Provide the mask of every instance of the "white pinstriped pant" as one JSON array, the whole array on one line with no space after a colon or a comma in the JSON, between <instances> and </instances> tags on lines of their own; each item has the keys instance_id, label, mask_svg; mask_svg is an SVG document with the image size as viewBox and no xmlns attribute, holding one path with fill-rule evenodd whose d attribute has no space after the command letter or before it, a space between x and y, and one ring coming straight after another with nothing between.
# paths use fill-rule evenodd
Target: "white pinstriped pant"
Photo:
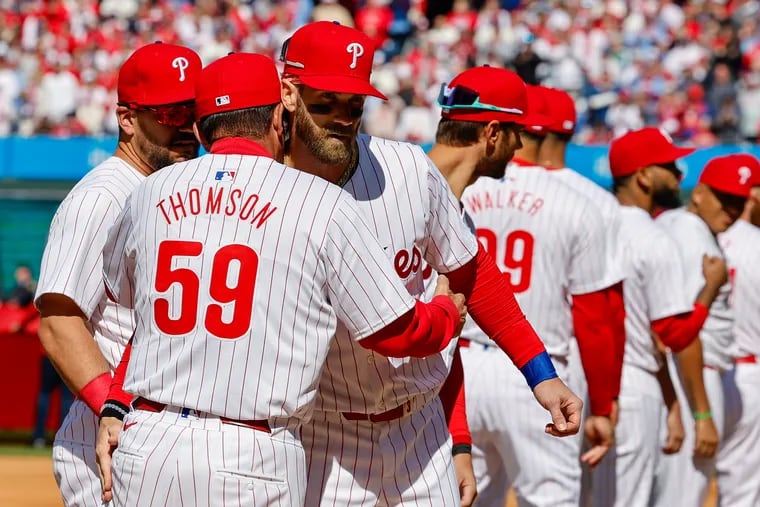
<instances>
[{"instance_id":1,"label":"white pinstriped pant","mask_svg":"<svg viewBox=\"0 0 760 507\"><path fill-rule=\"evenodd\" d=\"M457 507L461 504L451 453L451 439L440 401L437 397L418 411L392 421L374 423L366 421L346 421L337 413L316 412L314 419L302 427L303 442L309 463L306 507L327 506L354 507L362 506Z\"/></svg>"},{"instance_id":2,"label":"white pinstriped pant","mask_svg":"<svg viewBox=\"0 0 760 507\"><path fill-rule=\"evenodd\" d=\"M113 456L113 506L144 506L165 505L189 507L214 506L255 506L300 507L304 505L306 475L305 458L299 438L298 423L293 419L288 428L272 426L272 434L232 424L222 424L216 416L185 417L172 406L158 413L136 410L125 417L125 429L121 433L118 447Z\"/></svg>"},{"instance_id":3,"label":"white pinstriped pant","mask_svg":"<svg viewBox=\"0 0 760 507\"><path fill-rule=\"evenodd\" d=\"M101 486L95 456L95 444L98 427L98 418L81 400L74 400L70 409L56 435L53 447L53 470L65 507L97 507L111 505L101 501Z\"/></svg>"}]
</instances>

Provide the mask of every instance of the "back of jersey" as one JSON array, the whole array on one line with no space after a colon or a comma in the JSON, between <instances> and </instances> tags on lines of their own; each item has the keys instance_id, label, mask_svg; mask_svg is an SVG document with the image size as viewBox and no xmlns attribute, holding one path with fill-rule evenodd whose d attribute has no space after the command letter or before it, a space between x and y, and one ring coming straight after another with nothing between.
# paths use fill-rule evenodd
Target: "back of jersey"
<instances>
[{"instance_id":1,"label":"back of jersey","mask_svg":"<svg viewBox=\"0 0 760 507\"><path fill-rule=\"evenodd\" d=\"M510 165L502 179L481 178L466 190L462 198L463 205L475 224L478 238L502 271L508 275L509 282L523 311L545 343L548 352L553 355L567 356L569 341L573 334L570 300L571 295L592 292L609 286L605 279L606 260L604 227L599 212L590 201L552 176L545 169ZM462 336L481 342L488 339L469 319Z\"/></svg>"},{"instance_id":2,"label":"back of jersey","mask_svg":"<svg viewBox=\"0 0 760 507\"><path fill-rule=\"evenodd\" d=\"M113 250L124 255L105 256L112 264L106 264L107 279L120 302L132 301L138 320L125 389L151 400L195 409L235 419L268 419L274 417L306 417L318 383L317 379L338 319L347 324L354 339L365 337L410 309L415 302L393 280L374 260L383 258L381 247L368 251L351 244L369 236L352 200L342 190L317 177L281 165L269 158L239 155L209 155L165 169L150 178L132 194L121 225L125 230L116 232Z\"/></svg>"}]
</instances>

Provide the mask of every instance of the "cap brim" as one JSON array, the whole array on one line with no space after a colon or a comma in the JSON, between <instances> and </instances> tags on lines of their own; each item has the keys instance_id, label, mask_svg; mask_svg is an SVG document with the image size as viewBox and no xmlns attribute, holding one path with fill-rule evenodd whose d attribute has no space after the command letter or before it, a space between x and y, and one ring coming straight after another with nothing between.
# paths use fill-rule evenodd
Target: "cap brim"
<instances>
[{"instance_id":1,"label":"cap brim","mask_svg":"<svg viewBox=\"0 0 760 507\"><path fill-rule=\"evenodd\" d=\"M338 93L345 93L369 96L373 96L385 100L389 100L386 96L374 87L368 82L360 78L344 76L332 76L322 75L318 76L298 75L299 80L304 84L312 88L320 90Z\"/></svg>"},{"instance_id":2,"label":"cap brim","mask_svg":"<svg viewBox=\"0 0 760 507\"><path fill-rule=\"evenodd\" d=\"M697 148L689 147L681 147L673 146L670 152L658 157L658 160L652 162L653 164L658 163L667 163L674 162L679 159L687 156L695 152Z\"/></svg>"}]
</instances>

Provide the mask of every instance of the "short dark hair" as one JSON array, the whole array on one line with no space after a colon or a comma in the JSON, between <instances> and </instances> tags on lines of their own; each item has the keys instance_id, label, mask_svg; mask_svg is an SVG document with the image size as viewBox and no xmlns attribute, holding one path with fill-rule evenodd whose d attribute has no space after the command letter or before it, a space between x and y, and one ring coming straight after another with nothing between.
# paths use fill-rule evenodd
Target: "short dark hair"
<instances>
[{"instance_id":1,"label":"short dark hair","mask_svg":"<svg viewBox=\"0 0 760 507\"><path fill-rule=\"evenodd\" d=\"M544 137L540 135L538 135L528 130L522 130L520 133L521 139L527 139L537 143L539 143L543 141Z\"/></svg>"},{"instance_id":2,"label":"short dark hair","mask_svg":"<svg viewBox=\"0 0 760 507\"><path fill-rule=\"evenodd\" d=\"M549 131L548 133L547 131L547 136L552 136L556 138L556 139L565 143L569 143L574 135L571 133L562 133Z\"/></svg>"},{"instance_id":3,"label":"short dark hair","mask_svg":"<svg viewBox=\"0 0 760 507\"><path fill-rule=\"evenodd\" d=\"M435 143L458 147L465 147L476 143L487 123L448 119L442 118L439 122L436 133ZM513 124L509 122L500 122L500 129L504 132Z\"/></svg>"},{"instance_id":4,"label":"short dark hair","mask_svg":"<svg viewBox=\"0 0 760 507\"><path fill-rule=\"evenodd\" d=\"M635 173L615 178L613 178L612 189L612 193L617 193L622 187L627 186L629 182Z\"/></svg>"},{"instance_id":5,"label":"short dark hair","mask_svg":"<svg viewBox=\"0 0 760 507\"><path fill-rule=\"evenodd\" d=\"M210 144L219 139L225 137L239 136L257 139L263 138L271 127L274 113L277 104L217 113L202 118L198 123L198 129L204 140Z\"/></svg>"}]
</instances>

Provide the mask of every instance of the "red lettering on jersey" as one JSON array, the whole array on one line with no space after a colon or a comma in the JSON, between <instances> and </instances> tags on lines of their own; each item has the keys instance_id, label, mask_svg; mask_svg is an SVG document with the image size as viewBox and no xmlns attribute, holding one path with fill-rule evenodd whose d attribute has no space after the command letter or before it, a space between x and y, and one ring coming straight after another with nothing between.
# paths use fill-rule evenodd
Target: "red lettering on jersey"
<instances>
[{"instance_id":1,"label":"red lettering on jersey","mask_svg":"<svg viewBox=\"0 0 760 507\"><path fill-rule=\"evenodd\" d=\"M233 189L230 193L225 211L225 213L229 216L235 215L237 208L237 202L242 196L242 190L238 189Z\"/></svg>"},{"instance_id":2,"label":"red lettering on jersey","mask_svg":"<svg viewBox=\"0 0 760 507\"><path fill-rule=\"evenodd\" d=\"M432 266L425 264L425 268L424 266L422 273L423 277L423 280L429 280L432 275Z\"/></svg>"},{"instance_id":3,"label":"red lettering on jersey","mask_svg":"<svg viewBox=\"0 0 760 507\"><path fill-rule=\"evenodd\" d=\"M394 258L394 268L401 279L406 279L412 274L418 272L422 264L422 255L418 248L414 246L411 253L404 249L398 251Z\"/></svg>"},{"instance_id":4,"label":"red lettering on jersey","mask_svg":"<svg viewBox=\"0 0 760 507\"><path fill-rule=\"evenodd\" d=\"M206 207L206 214L215 214L220 213L221 209L221 204L224 192L224 187L220 187L216 189L210 186L207 198ZM215 196L215 190L219 190L218 191Z\"/></svg>"},{"instance_id":5,"label":"red lettering on jersey","mask_svg":"<svg viewBox=\"0 0 760 507\"><path fill-rule=\"evenodd\" d=\"M478 213L483 208L479 194L469 196L467 199L466 198L468 211L473 214Z\"/></svg>"},{"instance_id":6,"label":"red lettering on jersey","mask_svg":"<svg viewBox=\"0 0 760 507\"><path fill-rule=\"evenodd\" d=\"M187 216L187 213L183 201L181 194L178 192L176 195L176 203L174 199L175 196L169 195L169 203L173 212L175 219L179 221L180 215L178 214L178 210L181 210L181 214L183 218Z\"/></svg>"},{"instance_id":7,"label":"red lettering on jersey","mask_svg":"<svg viewBox=\"0 0 760 507\"><path fill-rule=\"evenodd\" d=\"M156 207L160 209L167 223L167 224L171 224L171 220L164 206L165 199L163 199L157 203Z\"/></svg>"},{"instance_id":8,"label":"red lettering on jersey","mask_svg":"<svg viewBox=\"0 0 760 507\"><path fill-rule=\"evenodd\" d=\"M255 224L256 228L260 228L265 222L279 208L273 207L271 202L267 202L253 217L250 223Z\"/></svg>"},{"instance_id":9,"label":"red lettering on jersey","mask_svg":"<svg viewBox=\"0 0 760 507\"><path fill-rule=\"evenodd\" d=\"M241 220L246 220L252 215L259 198L257 194L250 194L243 204L241 208L239 216Z\"/></svg>"},{"instance_id":10,"label":"red lettering on jersey","mask_svg":"<svg viewBox=\"0 0 760 507\"><path fill-rule=\"evenodd\" d=\"M527 211L528 214L534 217L543 206L544 202L544 200L540 198L537 198L532 204L528 210Z\"/></svg>"},{"instance_id":11,"label":"red lettering on jersey","mask_svg":"<svg viewBox=\"0 0 760 507\"><path fill-rule=\"evenodd\" d=\"M201 211L200 196L200 192L198 188L193 188L189 190L188 197L188 201L191 214L195 215L199 215Z\"/></svg>"}]
</instances>

